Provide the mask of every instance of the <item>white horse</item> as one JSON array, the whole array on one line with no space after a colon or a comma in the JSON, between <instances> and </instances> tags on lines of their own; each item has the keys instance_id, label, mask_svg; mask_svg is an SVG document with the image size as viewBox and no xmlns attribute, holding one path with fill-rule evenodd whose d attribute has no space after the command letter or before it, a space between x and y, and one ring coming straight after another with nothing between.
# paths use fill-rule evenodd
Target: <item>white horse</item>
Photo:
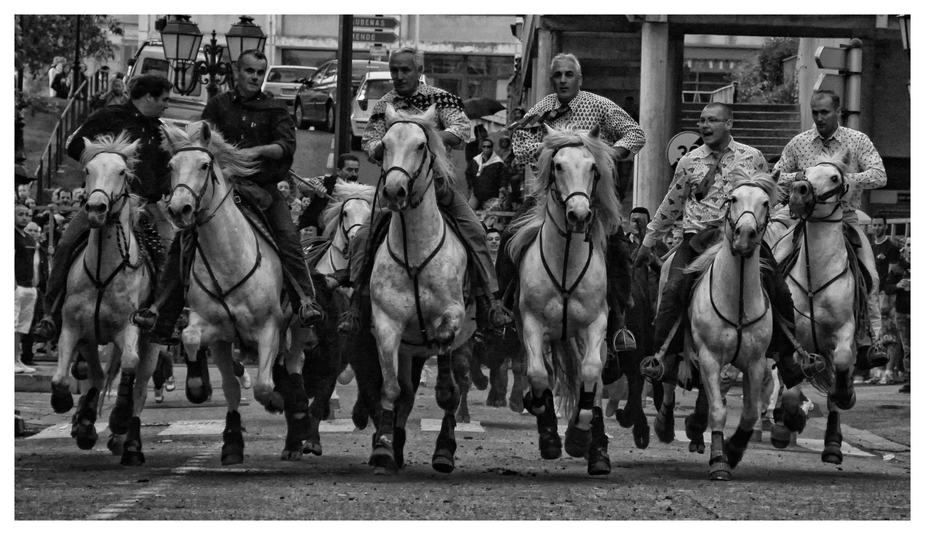
<instances>
[{"instance_id":1,"label":"white horse","mask_svg":"<svg viewBox=\"0 0 925 535\"><path fill-rule=\"evenodd\" d=\"M322 214L322 219L325 225L323 240L330 243L313 267L317 272L327 276L333 275L337 271L348 268L350 243L358 231L369 218L372 212L372 205L375 195L375 187L357 183L344 183L336 183L332 196L338 201L329 202Z\"/></svg>"},{"instance_id":2,"label":"white horse","mask_svg":"<svg viewBox=\"0 0 925 535\"><path fill-rule=\"evenodd\" d=\"M615 190L612 160L613 149L598 138L599 129L595 127L590 133L552 130L548 126L538 163L539 174L528 186L537 200L535 207L514 224L516 230L508 246L512 258L519 267L518 330L521 334L527 357L527 373L531 388L524 400L527 409L537 417L541 458L548 459L560 458L562 446L558 433L550 379L545 354L551 349L551 366L562 400L562 413L568 416L569 426L566 435L566 452L575 457L587 456L589 475L607 475L611 469L601 407L603 366L608 312L607 296L606 239L621 223L621 213Z\"/></svg>"},{"instance_id":3,"label":"white horse","mask_svg":"<svg viewBox=\"0 0 925 535\"><path fill-rule=\"evenodd\" d=\"M849 267L849 254L844 235L841 199L848 190L844 160L837 158L822 159L814 166L808 168L791 184L790 209L801 220L781 238L774 250L775 259L782 265L796 246L798 256L789 269L787 280L794 301L797 339L802 346L822 355L827 368L811 382L827 396L829 414L822 460L827 463L841 464L842 460L839 410L850 410L856 400L852 379L857 350L855 337L857 304L855 279ZM783 410L783 423L787 429L776 424L772 434L773 443L779 447L787 447L790 431L801 431L806 418L800 406L800 386L784 392L780 400Z\"/></svg>"},{"instance_id":4,"label":"white horse","mask_svg":"<svg viewBox=\"0 0 925 535\"><path fill-rule=\"evenodd\" d=\"M413 116L395 111L390 105L386 110L387 130L382 140L384 147L381 201L392 213L387 239L376 251L370 284L373 334L376 341L382 378L380 419L370 463L379 471L393 471L402 466L406 422L412 408L416 385L412 379L412 359L421 361L434 354L438 355L438 376L435 392L438 405L445 411L432 462L433 469L447 473L454 469L456 410L461 398L460 388L452 374L454 350L465 351L475 330L474 307L467 307L464 293L467 286L467 253L461 241L449 227L438 209L435 180L438 174L451 181L452 171L441 139L434 128L435 108L433 104L423 115Z\"/></svg>"},{"instance_id":5,"label":"white horse","mask_svg":"<svg viewBox=\"0 0 925 535\"><path fill-rule=\"evenodd\" d=\"M244 158L205 122L190 123L185 132L175 127L164 127L165 137L164 148L173 154L170 164L172 192L168 208L171 219L179 229L196 229L195 250L187 299L190 310L188 325L180 335L190 361L195 363L199 347L207 345L222 376L222 387L228 410L221 457L222 464L237 464L243 461L243 439L239 408L241 387L233 372L232 345L236 344L243 354L257 352L258 372L254 388L255 398L270 412L290 412L296 390L301 390L301 397L295 398L299 412L295 417L306 422L307 400L301 380L294 381L285 396L274 390L272 370L280 345L281 333L295 321L290 307L283 309L280 300L284 285L281 261L268 238L250 223L234 201L233 189L225 176L247 177L255 173L258 169ZM286 369L291 374L301 374L304 359L302 329L291 328L291 350L286 359ZM187 379L187 389L202 388L202 378ZM188 234L180 233L176 239L187 239Z\"/></svg>"},{"instance_id":6,"label":"white horse","mask_svg":"<svg viewBox=\"0 0 925 535\"><path fill-rule=\"evenodd\" d=\"M749 176L739 167L733 171L733 187L726 201L727 208L724 220L724 240L710 247L685 270L701 274L694 286L688 315L691 319L690 332L686 345L701 379L701 394L705 395L711 433L710 480L731 480L731 471L741 461L759 416L759 401L767 367L765 357L772 338L773 318L768 297L761 284L759 248L770 220L770 201L777 198L777 185L769 174L759 173ZM736 432L726 441L723 432L727 415L721 390L721 370L730 363L743 372L743 409ZM704 424L694 419L688 421L688 435L691 439L691 446L702 452Z\"/></svg>"},{"instance_id":7,"label":"white horse","mask_svg":"<svg viewBox=\"0 0 925 535\"><path fill-rule=\"evenodd\" d=\"M92 449L98 437L95 427L100 392L106 390L98 346L112 344L113 348L109 363L110 381L121 365L122 374L117 401L110 415L109 426L114 435L128 435L121 450L123 465L139 465L144 463L140 434L140 416L147 394L147 383L155 368L159 346L149 342L128 319L135 309L148 304L152 297L153 264L143 256L141 247L133 232L138 209L138 198L130 195L130 185L135 176L137 141L131 144L127 134L116 136L100 136L94 142L86 139L81 161L86 173L87 188L90 192L85 206L90 230L87 246L76 258L68 273L66 295L62 312L62 327L59 339L58 365L52 380L52 406L57 413L67 412L73 405L68 376L74 354L79 350L89 366L89 388L79 400L73 422L72 435L81 449ZM119 452L111 440L110 447L115 453Z\"/></svg>"}]
</instances>

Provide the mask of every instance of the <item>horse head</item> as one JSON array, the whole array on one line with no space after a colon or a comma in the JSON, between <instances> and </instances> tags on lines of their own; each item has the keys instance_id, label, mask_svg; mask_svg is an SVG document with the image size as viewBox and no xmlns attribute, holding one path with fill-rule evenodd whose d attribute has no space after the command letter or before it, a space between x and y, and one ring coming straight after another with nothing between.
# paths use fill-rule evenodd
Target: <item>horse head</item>
<instances>
[{"instance_id":1,"label":"horse head","mask_svg":"<svg viewBox=\"0 0 925 535\"><path fill-rule=\"evenodd\" d=\"M431 105L422 115L414 116L405 114L388 105L385 112L387 126L387 130L382 140L384 150L382 168L382 202L389 210L398 211L416 207L423 199L434 179L434 167L439 156L445 158L445 151L441 140L434 127L436 120L436 105Z\"/></svg>"},{"instance_id":2,"label":"horse head","mask_svg":"<svg viewBox=\"0 0 925 535\"><path fill-rule=\"evenodd\" d=\"M803 219L827 219L835 215L841 206L841 200L847 193L850 187L845 175L847 167L847 156L844 152L833 158L822 158L813 166L807 168L799 173L791 186L789 206L792 214ZM833 205L829 209L827 205Z\"/></svg>"},{"instance_id":3,"label":"horse head","mask_svg":"<svg viewBox=\"0 0 925 535\"><path fill-rule=\"evenodd\" d=\"M592 200L601 175L594 154L587 148L582 140L557 145L552 150L549 172L549 186L553 194L553 199L564 211L567 229L573 233L585 233L593 218ZM596 125L588 134L589 139L598 139L600 127ZM557 131L545 124L548 137L551 133L554 137Z\"/></svg>"},{"instance_id":4,"label":"horse head","mask_svg":"<svg viewBox=\"0 0 925 535\"><path fill-rule=\"evenodd\" d=\"M118 218L129 199L129 181L134 179L133 169L137 160L135 156L140 141L131 142L124 131L116 138L106 135L98 137L95 142L84 137L85 148L81 158L86 176L86 189L90 192L84 207L88 216L88 223L91 228L100 228L114 218Z\"/></svg>"},{"instance_id":5,"label":"horse head","mask_svg":"<svg viewBox=\"0 0 925 535\"><path fill-rule=\"evenodd\" d=\"M777 199L777 186L770 174L760 172L750 176L738 167L732 171L733 187L726 201L727 207L725 218L725 234L733 255L751 257L762 241L771 216L771 199Z\"/></svg>"},{"instance_id":6,"label":"horse head","mask_svg":"<svg viewBox=\"0 0 925 535\"><path fill-rule=\"evenodd\" d=\"M370 202L362 197L352 197L345 200L341 206L340 229L348 243L351 241L362 226L370 217L372 210Z\"/></svg>"},{"instance_id":7,"label":"horse head","mask_svg":"<svg viewBox=\"0 0 925 535\"><path fill-rule=\"evenodd\" d=\"M207 123L201 121L189 125L186 132L176 128L167 126L163 128L165 135L165 143L173 155L169 164L172 191L167 211L174 224L181 229L189 228L196 224L198 212L209 205L216 191L217 179L215 172L215 159L211 151L212 129ZM211 189L210 198L204 200Z\"/></svg>"}]
</instances>

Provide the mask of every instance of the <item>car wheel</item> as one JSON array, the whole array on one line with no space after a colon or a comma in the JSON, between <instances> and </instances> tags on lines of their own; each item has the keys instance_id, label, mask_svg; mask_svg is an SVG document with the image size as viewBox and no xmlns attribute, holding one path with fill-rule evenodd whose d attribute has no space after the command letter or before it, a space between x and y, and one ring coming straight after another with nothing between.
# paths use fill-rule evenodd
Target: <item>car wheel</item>
<instances>
[{"instance_id":1,"label":"car wheel","mask_svg":"<svg viewBox=\"0 0 925 535\"><path fill-rule=\"evenodd\" d=\"M297 100L294 104L294 121L296 125L299 129L304 129L308 128L309 124L305 119L303 110L301 104L301 102Z\"/></svg>"},{"instance_id":2,"label":"car wheel","mask_svg":"<svg viewBox=\"0 0 925 535\"><path fill-rule=\"evenodd\" d=\"M335 117L334 112L333 105L329 103L326 107L326 111L324 127L326 132L334 132L335 126Z\"/></svg>"}]
</instances>

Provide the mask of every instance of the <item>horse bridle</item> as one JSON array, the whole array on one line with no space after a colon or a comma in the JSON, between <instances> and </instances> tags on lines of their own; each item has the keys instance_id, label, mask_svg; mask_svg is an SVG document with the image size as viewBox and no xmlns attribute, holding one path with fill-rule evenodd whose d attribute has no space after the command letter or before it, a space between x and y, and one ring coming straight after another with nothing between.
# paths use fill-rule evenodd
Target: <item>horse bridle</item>
<instances>
[{"instance_id":1,"label":"horse bridle","mask_svg":"<svg viewBox=\"0 0 925 535\"><path fill-rule=\"evenodd\" d=\"M210 214L201 220L198 215L201 209L202 200L209 185L213 183L213 189L215 189L214 184L218 184L218 179L214 169L215 158L211 152L203 147L190 146L175 150L174 154L182 152L195 151L203 152L209 156L209 162L208 177L198 192L185 183L179 182L173 189L171 193L171 198L178 189L183 188L188 190L195 200L194 212L197 214L197 225L200 226L209 222L214 216L233 190L233 188L228 187L224 197Z\"/></svg>"},{"instance_id":2,"label":"horse bridle","mask_svg":"<svg viewBox=\"0 0 925 535\"><path fill-rule=\"evenodd\" d=\"M127 180L123 181L122 191L118 195L114 195L100 188L94 189L87 194L87 199L95 193L100 192L108 199L110 208L107 215L106 222L108 224L115 220L124 208L130 196L128 189ZM114 151L102 151L94 157L104 154L115 154L119 156L127 163L128 159L125 155L120 152ZM118 210L115 210L115 203L121 199L122 203ZM83 209L86 210L86 203Z\"/></svg>"},{"instance_id":3,"label":"horse bridle","mask_svg":"<svg viewBox=\"0 0 925 535\"><path fill-rule=\"evenodd\" d=\"M735 188L730 192L730 196L726 197L723 203L726 207L726 212L724 217L724 221L731 229L735 229L740 221L745 215L750 214L755 220L757 225L756 229L760 243L771 219L771 212L769 202L767 212L763 221L760 221L757 215L751 210L744 210L734 221L732 218L731 209L733 200L732 193L737 189L741 187L761 187L755 184L741 184Z\"/></svg>"},{"instance_id":4,"label":"horse bridle","mask_svg":"<svg viewBox=\"0 0 925 535\"><path fill-rule=\"evenodd\" d=\"M576 147L585 147L584 143L580 141L576 141L561 145L555 149L550 159L549 179L546 188L548 193L553 193L552 197L556 205L560 207L564 211L569 200L577 196L586 198L591 209L591 219L585 232L585 241L590 241L591 237L591 230L593 226L596 213L592 199L594 198L601 175L595 162L592 166L594 177L590 194L584 191L576 191L563 198L555 179L554 159L558 152L563 148ZM564 236L572 231L563 230L559 228L554 219L552 219L560 235ZM548 213L548 204L546 209Z\"/></svg>"},{"instance_id":5,"label":"horse bridle","mask_svg":"<svg viewBox=\"0 0 925 535\"><path fill-rule=\"evenodd\" d=\"M845 179L843 171L835 164L828 162L823 162L817 165L827 165L833 167L838 171L841 182L840 187L836 187L822 194L817 196L815 188L810 182L811 199L807 206L807 214L800 219L825 222L826 221L837 221L829 219L837 210L843 197L847 194L849 187ZM830 204L834 202L834 206L831 212L823 218L812 218L811 216L817 204ZM805 172L801 170L796 176L794 182L805 181ZM828 200L838 194L838 199L833 202Z\"/></svg>"},{"instance_id":6,"label":"horse bridle","mask_svg":"<svg viewBox=\"0 0 925 535\"><path fill-rule=\"evenodd\" d=\"M343 201L340 211L339 220L339 226L344 238L344 248L343 250L335 248L332 243L331 247L339 251L342 256L348 257L349 247L351 239L350 236L350 232L355 228L361 228L364 224L363 222L355 223L349 227L345 228L344 225L346 211L345 211L347 204L352 201L361 201L369 205L370 205L369 201L361 197L352 197Z\"/></svg>"},{"instance_id":7,"label":"horse bridle","mask_svg":"<svg viewBox=\"0 0 925 535\"><path fill-rule=\"evenodd\" d=\"M382 183L387 175L393 171L397 171L402 173L408 177L409 203L410 208L414 209L422 202L427 191L434 181L433 167L435 160L435 156L430 148L430 142L427 131L419 124L413 121L395 121L389 128L397 124L413 124L421 129L425 137L425 141L424 145L427 153L422 159L418 167L412 176L406 169L400 166L393 166L387 169L381 171L379 182ZM414 184L423 171L425 162L430 160L430 164L428 168L429 181L421 193L420 197L416 202L411 199L414 191Z\"/></svg>"}]
</instances>

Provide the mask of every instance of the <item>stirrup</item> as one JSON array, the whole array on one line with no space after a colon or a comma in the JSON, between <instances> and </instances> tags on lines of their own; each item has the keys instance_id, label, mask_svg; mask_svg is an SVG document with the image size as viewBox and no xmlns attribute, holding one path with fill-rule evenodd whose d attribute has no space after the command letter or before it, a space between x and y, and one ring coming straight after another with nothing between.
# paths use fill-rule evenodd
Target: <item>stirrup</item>
<instances>
[{"instance_id":1,"label":"stirrup","mask_svg":"<svg viewBox=\"0 0 925 535\"><path fill-rule=\"evenodd\" d=\"M488 316L489 322L493 327L498 328L504 327L513 323L513 316L503 306L499 301L493 301L488 312Z\"/></svg>"},{"instance_id":2,"label":"stirrup","mask_svg":"<svg viewBox=\"0 0 925 535\"><path fill-rule=\"evenodd\" d=\"M352 306L342 314L340 323L338 325L338 330L343 333L348 334L357 333L359 330L359 312L356 306Z\"/></svg>"},{"instance_id":3,"label":"stirrup","mask_svg":"<svg viewBox=\"0 0 925 535\"><path fill-rule=\"evenodd\" d=\"M52 342L57 338L58 332L57 328L53 320L46 316L41 319L36 325L32 332L35 341L40 342Z\"/></svg>"},{"instance_id":4,"label":"stirrup","mask_svg":"<svg viewBox=\"0 0 925 535\"><path fill-rule=\"evenodd\" d=\"M620 329L615 333L611 343L611 348L614 352L629 351L637 349L636 341L632 332L624 327Z\"/></svg>"},{"instance_id":5,"label":"stirrup","mask_svg":"<svg viewBox=\"0 0 925 535\"><path fill-rule=\"evenodd\" d=\"M300 322L303 327L307 327L324 321L326 316L325 313L316 302L312 301L308 302L303 302L300 306L298 312L298 317Z\"/></svg>"},{"instance_id":6,"label":"stirrup","mask_svg":"<svg viewBox=\"0 0 925 535\"><path fill-rule=\"evenodd\" d=\"M801 361L799 365L801 371L806 381L812 380L817 374L825 370L826 366L825 361L821 355L809 352L801 348L797 351L801 358Z\"/></svg>"},{"instance_id":7,"label":"stirrup","mask_svg":"<svg viewBox=\"0 0 925 535\"><path fill-rule=\"evenodd\" d=\"M146 333L152 331L156 326L158 318L158 313L156 309L146 308L142 308L133 312L130 317L130 321L142 331Z\"/></svg>"}]
</instances>

